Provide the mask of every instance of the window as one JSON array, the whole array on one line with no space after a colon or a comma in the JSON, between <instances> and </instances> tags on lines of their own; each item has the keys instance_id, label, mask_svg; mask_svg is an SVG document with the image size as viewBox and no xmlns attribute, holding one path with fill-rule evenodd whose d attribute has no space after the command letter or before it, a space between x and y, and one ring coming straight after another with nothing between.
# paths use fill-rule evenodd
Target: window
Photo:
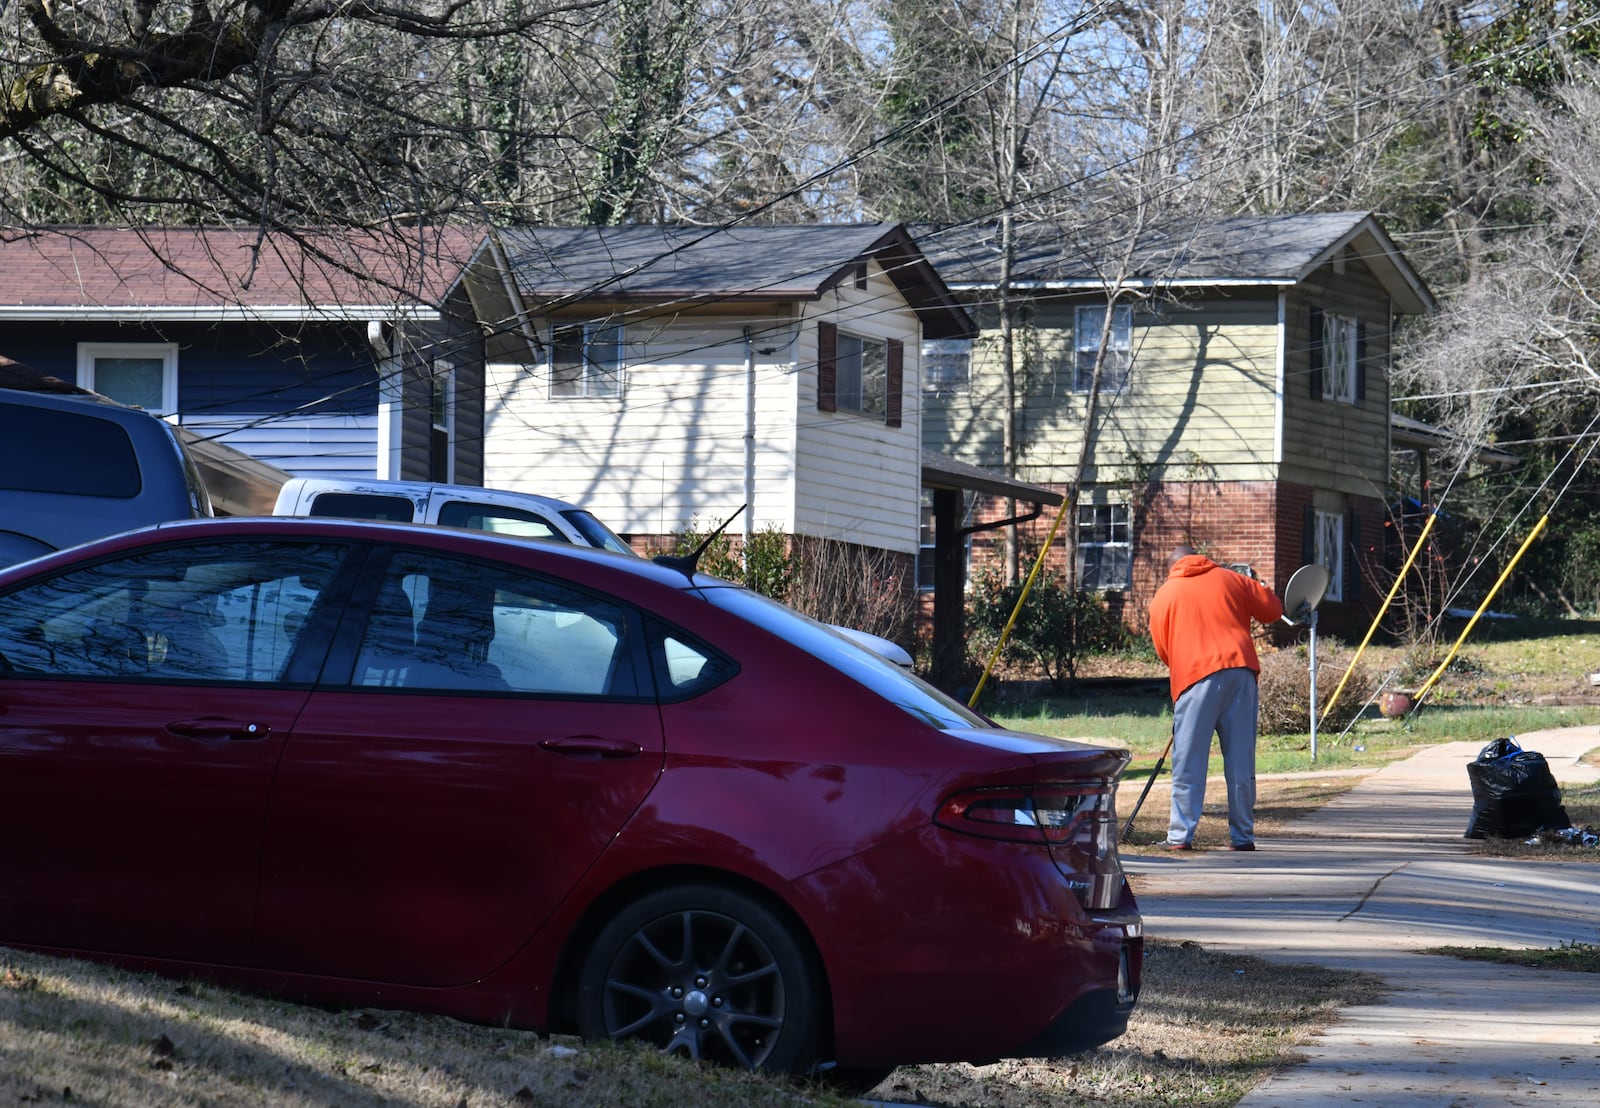
<instances>
[{"instance_id":1,"label":"window","mask_svg":"<svg viewBox=\"0 0 1600 1108\"><path fill-rule=\"evenodd\" d=\"M110 419L40 407L0 404L0 488L44 493L131 499L140 495L143 485L138 455L126 428ZM14 519L0 527L19 527Z\"/></svg>"},{"instance_id":2,"label":"window","mask_svg":"<svg viewBox=\"0 0 1600 1108\"><path fill-rule=\"evenodd\" d=\"M528 538L568 542L567 536L547 519L535 512L512 507L484 505L463 501L449 501L442 505L438 514L438 523L443 526L458 527Z\"/></svg>"},{"instance_id":3,"label":"window","mask_svg":"<svg viewBox=\"0 0 1600 1108\"><path fill-rule=\"evenodd\" d=\"M916 578L917 588L922 591L932 591L935 587L936 528L935 511L932 501L932 490L924 489L919 532L919 547L916 564ZM964 583L969 580L971 549L971 535L962 537L962 579ZM970 501L967 501L968 515L970 519Z\"/></svg>"},{"instance_id":4,"label":"window","mask_svg":"<svg viewBox=\"0 0 1600 1108\"><path fill-rule=\"evenodd\" d=\"M1324 399L1353 404L1359 399L1359 361L1358 357L1359 331L1357 321L1349 317L1325 312L1321 317L1322 331L1322 394Z\"/></svg>"},{"instance_id":5,"label":"window","mask_svg":"<svg viewBox=\"0 0 1600 1108\"><path fill-rule=\"evenodd\" d=\"M621 396L622 326L597 323L584 323L553 327L550 347L551 394L552 398L600 398Z\"/></svg>"},{"instance_id":6,"label":"window","mask_svg":"<svg viewBox=\"0 0 1600 1108\"><path fill-rule=\"evenodd\" d=\"M175 414L177 410L177 343L81 343L78 347L77 383L81 387L89 389L122 403L141 408L155 415L163 416Z\"/></svg>"},{"instance_id":7,"label":"window","mask_svg":"<svg viewBox=\"0 0 1600 1108\"><path fill-rule=\"evenodd\" d=\"M641 688L634 671L632 620L624 606L530 574L416 551L401 551L393 557L382 582L351 679L358 686L386 686L445 692L509 692L571 697L634 698Z\"/></svg>"},{"instance_id":8,"label":"window","mask_svg":"<svg viewBox=\"0 0 1600 1108\"><path fill-rule=\"evenodd\" d=\"M965 393L969 390L972 343L971 339L924 340L921 348L924 391L939 395L955 395Z\"/></svg>"},{"instance_id":9,"label":"window","mask_svg":"<svg viewBox=\"0 0 1600 1108\"><path fill-rule=\"evenodd\" d=\"M1126 388L1131 363L1132 343L1132 306L1118 305L1113 308L1112 322L1101 367L1101 391L1120 391ZM1077 308L1074 332L1075 357L1073 391L1083 393L1089 392L1106 319L1106 306L1086 306Z\"/></svg>"},{"instance_id":10,"label":"window","mask_svg":"<svg viewBox=\"0 0 1600 1108\"><path fill-rule=\"evenodd\" d=\"M431 378L429 463L430 480L445 483L452 481L454 476L453 438L455 418L454 375L452 366L446 362L434 362Z\"/></svg>"},{"instance_id":11,"label":"window","mask_svg":"<svg viewBox=\"0 0 1600 1108\"><path fill-rule=\"evenodd\" d=\"M837 340L837 397L838 409L882 418L886 415L888 386L886 343L840 331Z\"/></svg>"},{"instance_id":12,"label":"window","mask_svg":"<svg viewBox=\"0 0 1600 1108\"><path fill-rule=\"evenodd\" d=\"M0 598L0 653L17 673L124 681L148 678L198 682L272 682L284 680L315 603L342 560L345 547L336 544L222 543L149 551L69 572Z\"/></svg>"},{"instance_id":13,"label":"window","mask_svg":"<svg viewBox=\"0 0 1600 1108\"><path fill-rule=\"evenodd\" d=\"M417 504L408 497L374 493L346 493L331 492L318 494L312 501L307 514L313 517L322 517L382 521L412 522L416 519Z\"/></svg>"},{"instance_id":14,"label":"window","mask_svg":"<svg viewBox=\"0 0 1600 1108\"><path fill-rule=\"evenodd\" d=\"M1318 510L1313 512L1313 560L1328 569L1329 583L1323 599L1334 601L1342 601L1344 570L1343 558L1344 540L1344 518L1341 512L1326 512Z\"/></svg>"},{"instance_id":15,"label":"window","mask_svg":"<svg viewBox=\"0 0 1600 1108\"><path fill-rule=\"evenodd\" d=\"M732 661L706 645L662 624L651 620L649 630L651 658L661 699L669 701L688 699L721 683L736 673L738 668Z\"/></svg>"},{"instance_id":16,"label":"window","mask_svg":"<svg viewBox=\"0 0 1600 1108\"><path fill-rule=\"evenodd\" d=\"M843 411L878 416L887 427L903 427L904 342L898 339L876 340L840 332L836 324L828 320L820 320L817 325L817 410L830 412Z\"/></svg>"},{"instance_id":17,"label":"window","mask_svg":"<svg viewBox=\"0 0 1600 1108\"><path fill-rule=\"evenodd\" d=\"M1124 504L1079 505L1077 531L1077 567L1080 588L1089 591L1125 590L1131 586L1131 538L1128 507Z\"/></svg>"}]
</instances>

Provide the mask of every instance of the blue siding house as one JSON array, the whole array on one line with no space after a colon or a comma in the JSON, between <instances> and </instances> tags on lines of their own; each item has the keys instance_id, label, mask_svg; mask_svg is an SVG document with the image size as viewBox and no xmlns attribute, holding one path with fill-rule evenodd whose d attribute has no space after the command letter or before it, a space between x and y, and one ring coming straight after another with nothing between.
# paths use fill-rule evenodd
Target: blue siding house
<instances>
[{"instance_id":1,"label":"blue siding house","mask_svg":"<svg viewBox=\"0 0 1600 1108\"><path fill-rule=\"evenodd\" d=\"M487 330L480 320L517 317L483 230L418 228L263 236L253 229L53 227L0 232L0 355L145 410L299 476L367 476L482 483L483 379ZM492 345L518 341L512 328L487 340Z\"/></svg>"}]
</instances>

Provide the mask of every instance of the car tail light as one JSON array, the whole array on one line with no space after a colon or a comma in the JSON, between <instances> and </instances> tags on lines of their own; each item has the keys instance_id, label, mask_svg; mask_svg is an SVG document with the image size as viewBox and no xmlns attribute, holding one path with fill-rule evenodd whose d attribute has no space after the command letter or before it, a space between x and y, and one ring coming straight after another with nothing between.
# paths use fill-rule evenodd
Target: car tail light
<instances>
[{"instance_id":1,"label":"car tail light","mask_svg":"<svg viewBox=\"0 0 1600 1108\"><path fill-rule=\"evenodd\" d=\"M955 794L942 804L934 820L940 826L969 835L1046 847L1085 910L1109 910L1119 906L1124 879L1117 850L1113 783L1096 781L1083 783L974 789Z\"/></svg>"}]
</instances>

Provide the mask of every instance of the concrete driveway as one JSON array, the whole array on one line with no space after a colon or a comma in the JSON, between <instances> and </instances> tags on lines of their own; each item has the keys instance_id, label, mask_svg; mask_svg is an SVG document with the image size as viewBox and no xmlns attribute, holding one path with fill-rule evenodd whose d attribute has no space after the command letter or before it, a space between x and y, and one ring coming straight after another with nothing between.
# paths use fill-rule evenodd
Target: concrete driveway
<instances>
[{"instance_id":1,"label":"concrete driveway","mask_svg":"<svg viewBox=\"0 0 1600 1108\"><path fill-rule=\"evenodd\" d=\"M1320 1108L1325 1105L1436 1106L1600 1104L1600 976L1509 967L1417 953L1422 948L1449 944L1543 948L1566 942L1600 943L1600 864L1478 858L1462 835L1473 805L1466 769L1481 743L1439 745L1386 768L1300 823L1293 838L1260 841L1254 854L1220 850L1124 859L1151 935L1281 960L1363 969L1381 976L1392 989L1383 1004L1344 1010L1340 1022L1305 1048L1305 1060L1247 1095L1241 1108ZM1523 749L1542 752L1562 785L1596 780L1600 769L1579 765L1576 758L1600 745L1600 729L1585 727L1519 735Z\"/></svg>"}]
</instances>

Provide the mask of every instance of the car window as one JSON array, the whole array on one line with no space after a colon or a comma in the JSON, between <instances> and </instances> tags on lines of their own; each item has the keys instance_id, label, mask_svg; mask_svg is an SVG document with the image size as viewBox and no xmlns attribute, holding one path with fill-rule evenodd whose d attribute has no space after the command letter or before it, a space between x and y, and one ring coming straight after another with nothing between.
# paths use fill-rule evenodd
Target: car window
<instances>
[{"instance_id":1,"label":"car window","mask_svg":"<svg viewBox=\"0 0 1600 1108\"><path fill-rule=\"evenodd\" d=\"M738 672L738 665L718 651L678 630L652 620L648 624L651 659L659 694L662 700L671 701L693 697L721 683Z\"/></svg>"},{"instance_id":2,"label":"car window","mask_svg":"<svg viewBox=\"0 0 1600 1108\"><path fill-rule=\"evenodd\" d=\"M591 546L627 555L636 554L631 546L624 540L613 532L594 515L582 509L569 509L562 512L563 518L583 536Z\"/></svg>"},{"instance_id":3,"label":"car window","mask_svg":"<svg viewBox=\"0 0 1600 1108\"><path fill-rule=\"evenodd\" d=\"M143 486L139 461L129 433L114 421L89 415L29 406L0 404L0 488L46 493L130 499L139 495ZM62 450L62 444L71 444L71 450Z\"/></svg>"},{"instance_id":4,"label":"car window","mask_svg":"<svg viewBox=\"0 0 1600 1108\"><path fill-rule=\"evenodd\" d=\"M315 604L344 556L344 544L241 542L162 548L74 569L0 597L0 655L13 673L51 677L239 682L270 682L282 679Z\"/></svg>"},{"instance_id":5,"label":"car window","mask_svg":"<svg viewBox=\"0 0 1600 1108\"><path fill-rule=\"evenodd\" d=\"M311 516L378 521L411 522L415 519L415 505L409 498L384 494L329 492L314 496L307 514Z\"/></svg>"},{"instance_id":6,"label":"car window","mask_svg":"<svg viewBox=\"0 0 1600 1108\"><path fill-rule=\"evenodd\" d=\"M356 685L435 690L632 698L641 695L633 663L633 618L627 606L510 568L444 557L421 551L398 551L390 560L366 629L352 679Z\"/></svg>"},{"instance_id":7,"label":"car window","mask_svg":"<svg viewBox=\"0 0 1600 1108\"><path fill-rule=\"evenodd\" d=\"M546 518L534 512L513 507L485 505L463 501L449 501L442 505L437 519L440 525L466 528L519 537L569 542L568 537Z\"/></svg>"}]
</instances>

